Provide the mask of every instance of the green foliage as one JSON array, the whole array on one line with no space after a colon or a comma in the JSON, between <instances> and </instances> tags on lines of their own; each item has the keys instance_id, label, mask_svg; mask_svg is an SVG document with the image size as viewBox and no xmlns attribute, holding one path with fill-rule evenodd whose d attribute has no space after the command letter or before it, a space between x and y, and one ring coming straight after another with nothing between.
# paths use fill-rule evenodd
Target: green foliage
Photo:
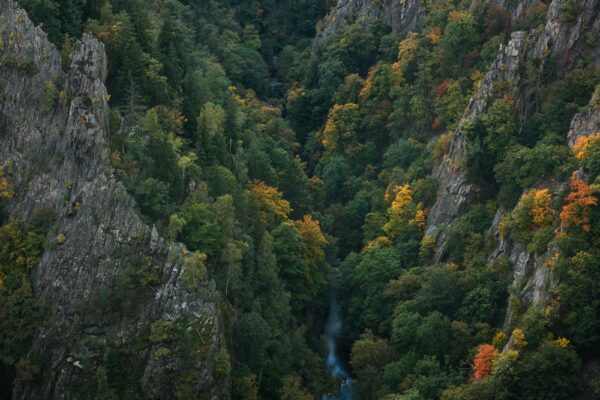
<instances>
[{"instance_id":1,"label":"green foliage","mask_svg":"<svg viewBox=\"0 0 600 400\"><path fill-rule=\"evenodd\" d=\"M213 378L225 387L231 373L233 399L319 399L326 390L321 331L329 297L331 266L339 266L341 303L345 320L340 351L348 352L360 399L457 399L574 398L579 360L594 357L600 338L597 240L600 212L590 209L590 231L555 233L562 199L558 183L582 165L591 185L600 173L598 142L590 141L585 157L573 157L563 141L574 113L596 104L589 99L598 86L599 71L591 65L562 74L572 60L532 60L519 68L519 82L496 81L485 110L472 120L461 120L465 109L511 29L529 30L546 21L547 5L536 1L511 21L516 2L476 4L434 1L427 5L423 31L400 39L384 23L365 25L349 16L348 26L313 47L316 22L330 6L325 1L144 1L25 0L21 3L61 49L63 64L69 63L73 40L85 29L103 41L108 57L112 162L117 175L135 199L142 214L165 236L184 243L191 250L182 257L184 289L193 293L209 279L215 280L231 331L226 332L228 347L217 354ZM507 259L490 260L497 243L489 228L499 205L511 215L501 224L502 240L526 243L530 252L544 255L555 243L559 251L547 261L560 282L546 310L531 309L518 295L511 295L511 307L529 343L520 353L508 351L499 357L490 376L467 384L474 352L503 325L512 268ZM206 353L206 347L194 332L204 321L156 321L137 349L108 347L88 386L105 398L127 397L139 378L129 372L140 352L154 342L156 356L175 369L165 372L168 383L152 382L160 398L194 397L193 356ZM127 259L111 290L105 291L98 312L117 318L130 315L160 280L149 259ZM438 195L438 176L432 176L432 166L444 160L467 173L474 201L441 231L424 234L427 216ZM0 283L11 282L15 305L4 313L36 314L27 277L31 257L12 254L30 239L30 230L21 227L19 241L1 241L8 255L0 256ZM27 323L1 347L12 366L24 353L34 325ZM26 253L35 254L43 232L53 226L52 212L40 209ZM41 101L48 110L70 99L48 80ZM37 73L36 65L4 56L2 65L28 75ZM448 158L456 134L456 129L467 139L465 159ZM580 12L571 0L560 6L561 23L572 23ZM547 340L550 331L574 343L566 348ZM521 196L542 185L550 187L540 198ZM26 263L16 278L6 272L9 265ZM52 237L68 246L69 237L56 231ZM393 198L402 187L407 188L406 200ZM5 164L7 186L12 173Z\"/></svg>"},{"instance_id":2,"label":"green foliage","mask_svg":"<svg viewBox=\"0 0 600 400\"><path fill-rule=\"evenodd\" d=\"M44 238L42 230L32 228L28 229L16 221L0 226L0 288L0 299L3 306L0 312L0 341L1 345L0 362L5 368L12 368L21 358L26 356L35 329L41 321L41 316L38 305L33 293L29 275L33 267L35 267L43 249Z\"/></svg>"},{"instance_id":3,"label":"green foliage","mask_svg":"<svg viewBox=\"0 0 600 400\"><path fill-rule=\"evenodd\" d=\"M54 82L49 80L44 82L43 88L44 90L44 105L47 111L52 111L57 104L59 95L59 91Z\"/></svg>"}]
</instances>

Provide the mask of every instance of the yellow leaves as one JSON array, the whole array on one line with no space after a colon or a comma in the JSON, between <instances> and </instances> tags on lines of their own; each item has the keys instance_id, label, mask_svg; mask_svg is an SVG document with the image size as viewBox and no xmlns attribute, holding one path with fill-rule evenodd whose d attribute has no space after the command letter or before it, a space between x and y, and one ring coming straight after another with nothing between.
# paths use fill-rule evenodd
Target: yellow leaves
<instances>
[{"instance_id":1,"label":"yellow leaves","mask_svg":"<svg viewBox=\"0 0 600 400\"><path fill-rule=\"evenodd\" d=\"M369 71L368 76L359 94L360 99L363 100L369 97L370 93L371 93L376 75L378 71L378 70L377 66L370 68Z\"/></svg>"},{"instance_id":2,"label":"yellow leaves","mask_svg":"<svg viewBox=\"0 0 600 400\"><path fill-rule=\"evenodd\" d=\"M399 60L402 62L406 62L411 60L419 49L419 34L410 32L406 39L400 42L399 47Z\"/></svg>"},{"instance_id":3,"label":"yellow leaves","mask_svg":"<svg viewBox=\"0 0 600 400\"><path fill-rule=\"evenodd\" d=\"M288 102L292 101L296 101L300 99L304 98L308 96L306 89L302 86L295 82L292 86L288 92L287 96L287 100Z\"/></svg>"},{"instance_id":4,"label":"yellow leaves","mask_svg":"<svg viewBox=\"0 0 600 400\"><path fill-rule=\"evenodd\" d=\"M427 214L424 210L420 209L418 209L413 219L409 221L409 224L417 226L421 230L425 229L427 220Z\"/></svg>"},{"instance_id":5,"label":"yellow leaves","mask_svg":"<svg viewBox=\"0 0 600 400\"><path fill-rule=\"evenodd\" d=\"M310 215L305 215L302 220L294 222L300 236L305 245L304 252L304 257L310 262L314 264L321 263L324 259L324 248L328 243L321 230L319 221L312 219Z\"/></svg>"},{"instance_id":6,"label":"yellow leaves","mask_svg":"<svg viewBox=\"0 0 600 400\"><path fill-rule=\"evenodd\" d=\"M565 348L566 347L570 344L570 341L568 339L564 338L559 338L553 342L555 342L555 343L561 347Z\"/></svg>"},{"instance_id":7,"label":"yellow leaves","mask_svg":"<svg viewBox=\"0 0 600 400\"><path fill-rule=\"evenodd\" d=\"M283 198L283 194L276 188L272 187L261 181L252 181L250 184L251 197L260 209L262 221L266 223L268 220L270 215L280 220L287 220L292 210L289 202Z\"/></svg>"},{"instance_id":8,"label":"yellow leaves","mask_svg":"<svg viewBox=\"0 0 600 400\"><path fill-rule=\"evenodd\" d=\"M459 10L454 10L449 13L448 18L448 22L456 23L461 24L473 24L475 21L473 15L468 12L469 11Z\"/></svg>"},{"instance_id":9,"label":"yellow leaves","mask_svg":"<svg viewBox=\"0 0 600 400\"><path fill-rule=\"evenodd\" d=\"M599 132L589 136L583 136L579 137L574 145L572 150L578 160L582 160L586 159L589 155L589 150L591 146L597 143L600 139L600 132Z\"/></svg>"},{"instance_id":10,"label":"yellow leaves","mask_svg":"<svg viewBox=\"0 0 600 400\"><path fill-rule=\"evenodd\" d=\"M544 189L536 190L532 190L531 194L533 198L533 207L531 213L534 223L539 226L544 226L552 224L557 214L552 207L552 197L548 189Z\"/></svg>"},{"instance_id":11,"label":"yellow leaves","mask_svg":"<svg viewBox=\"0 0 600 400\"><path fill-rule=\"evenodd\" d=\"M334 150L339 147L341 141L350 141L354 138L356 130L358 126L359 116L359 109L357 104L353 103L349 103L342 105L338 104L334 105L330 112L323 132L321 138L322 143L327 150Z\"/></svg>"},{"instance_id":12,"label":"yellow leaves","mask_svg":"<svg viewBox=\"0 0 600 400\"><path fill-rule=\"evenodd\" d=\"M12 187L7 179L4 174L4 168L0 166L0 199L8 200L12 198L14 194Z\"/></svg>"},{"instance_id":13,"label":"yellow leaves","mask_svg":"<svg viewBox=\"0 0 600 400\"><path fill-rule=\"evenodd\" d=\"M501 348L507 343L508 339L507 335L504 332L500 330L495 334L493 339L492 342L493 346L497 348Z\"/></svg>"},{"instance_id":14,"label":"yellow leaves","mask_svg":"<svg viewBox=\"0 0 600 400\"><path fill-rule=\"evenodd\" d=\"M56 240L58 245L62 245L66 242L66 238L65 234L61 233L57 236Z\"/></svg>"},{"instance_id":15,"label":"yellow leaves","mask_svg":"<svg viewBox=\"0 0 600 400\"><path fill-rule=\"evenodd\" d=\"M362 252L365 253L373 249L375 249L387 247L391 245L392 243L390 239L388 237L384 236L380 236L368 242L363 249Z\"/></svg>"},{"instance_id":16,"label":"yellow leaves","mask_svg":"<svg viewBox=\"0 0 600 400\"><path fill-rule=\"evenodd\" d=\"M422 239L420 244L419 255L422 260L426 260L430 258L434 253L436 248L436 242L434 238L428 235L424 235Z\"/></svg>"},{"instance_id":17,"label":"yellow leaves","mask_svg":"<svg viewBox=\"0 0 600 400\"><path fill-rule=\"evenodd\" d=\"M414 205L413 196L409 184L399 186L395 186L392 192L396 192L394 198L388 210L389 221L384 225L383 230L392 238L399 236L400 232L404 229L406 224L411 226L415 226L421 230L425 228L426 224L427 214L423 209L423 204ZM391 196L388 191L384 197L387 202Z\"/></svg>"},{"instance_id":18,"label":"yellow leaves","mask_svg":"<svg viewBox=\"0 0 600 400\"><path fill-rule=\"evenodd\" d=\"M395 212L399 212L412 202L413 198L411 193L410 186L407 184L402 186L396 187L396 194L390 209Z\"/></svg>"},{"instance_id":19,"label":"yellow leaves","mask_svg":"<svg viewBox=\"0 0 600 400\"><path fill-rule=\"evenodd\" d=\"M521 328L517 328L512 331L513 341L514 339L514 344L519 347L522 348L526 347L528 343L527 344L526 337L524 332Z\"/></svg>"}]
</instances>

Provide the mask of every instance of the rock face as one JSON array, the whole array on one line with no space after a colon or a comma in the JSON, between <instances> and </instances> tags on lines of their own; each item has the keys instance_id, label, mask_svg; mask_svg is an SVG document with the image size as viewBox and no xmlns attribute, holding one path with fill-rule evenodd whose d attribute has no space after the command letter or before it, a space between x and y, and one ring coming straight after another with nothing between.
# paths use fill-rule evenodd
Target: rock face
<instances>
[{"instance_id":1,"label":"rock face","mask_svg":"<svg viewBox=\"0 0 600 400\"><path fill-rule=\"evenodd\" d=\"M539 60L541 66L546 60L553 59L558 61L558 70L563 74L585 62L600 65L600 42L593 39L600 35L600 0L580 0L572 2L579 12L573 21L562 17L564 1L554 0L548 7L546 21L544 26L530 32L513 32L508 44L500 48L496 59L491 66L479 88L471 100L450 147L450 151L434 169L434 175L438 180L440 188L437 201L429 214L426 232L430 235L436 235L438 239L437 261L443 260L442 250L445 244L445 229L449 223L462 214L476 197L477 187L468 182L466 171L466 139L461 131L464 124L485 112L494 99L493 92L494 84L503 81L510 82L511 93L517 102L516 107L525 115L527 106L523 94L518 91L523 66L529 61ZM512 14L518 13L518 9L528 6L527 2L520 2Z\"/></svg>"},{"instance_id":2,"label":"rock face","mask_svg":"<svg viewBox=\"0 0 600 400\"><path fill-rule=\"evenodd\" d=\"M600 36L600 0L577 0L573 2L579 14L572 20L562 17L564 1L553 0L548 7L545 25L529 32L513 32L507 45L500 48L498 54L477 91L472 98L451 144L449 152L434 169L434 175L438 180L440 188L437 201L429 214L426 233L437 238L438 249L435 261L444 261L443 248L446 242L445 230L449 224L467 210L470 204L477 198L478 188L468 181L466 167L467 145L462 126L485 112L494 99L493 87L496 82L510 82L509 94L515 99L515 107L523 116L527 115L527 93L519 89L523 66L533 60L539 61L539 66L551 59L556 60L559 73L563 74L586 63L600 65L600 43L594 39ZM506 210L498 210L490 231L497 243L490 256L490 262L504 258L511 263L513 271L513 282L510 288L511 297L525 308L534 305L543 308L553 300L553 290L557 284L548 263L554 252L550 247L545 254L532 255L524 244L500 236L499 224L506 214ZM592 134L600 131L600 110L595 106L587 111L577 115L573 118L569 132L564 133L571 147L580 136ZM509 331L517 321L515 313L509 304L506 312L504 328ZM529 5L526 1L513 5L510 10L512 20ZM555 194L566 186L568 182L556 183Z\"/></svg>"},{"instance_id":3,"label":"rock face","mask_svg":"<svg viewBox=\"0 0 600 400\"><path fill-rule=\"evenodd\" d=\"M585 112L576 114L572 121L568 135L568 143L570 147L573 147L579 138L583 136L588 136L600 132L600 107L596 106L589 109Z\"/></svg>"},{"instance_id":4,"label":"rock face","mask_svg":"<svg viewBox=\"0 0 600 400\"><path fill-rule=\"evenodd\" d=\"M124 374L132 374L129 398L171 398L179 387L175 372L184 368L190 389L204 398L225 398L228 391L228 377L216 382L213 376L214 360L222 346L222 323L213 283L202 277L192 288L184 279L186 268L196 255L189 254L181 245L166 242L136 214L134 202L114 176L109 162L107 93L104 84L107 72L103 45L87 34L74 46L70 67L63 73L59 53L39 27L34 27L24 11L11 0L0 0L0 120L0 163L8 174L16 195L6 206L10 217L26 221L37 215L52 215L55 222L43 255L32 276L34 290L46 315L45 322L35 335L30 357L38 360L42 373L15 390L14 399L74 399L83 397L75 382L97 382L100 371L111 374L106 362L108 348L131 349L135 342L136 360ZM168 344L159 337L151 337L151 326L187 326L201 345L197 353L182 355L185 350L176 340ZM125 284L135 293L133 298L126 298L118 289Z\"/></svg>"},{"instance_id":5,"label":"rock face","mask_svg":"<svg viewBox=\"0 0 600 400\"><path fill-rule=\"evenodd\" d=\"M477 187L469 182L466 169L467 144L465 136L462 131L463 125L477 117L486 110L492 97L495 82L508 81L514 82L513 91L516 91L518 80L518 70L523 60L526 34L522 32L514 32L508 44L501 47L496 58L482 82L477 92L471 99L462 121L451 144L449 152L434 170L434 174L440 185L437 201L429 213L426 231L429 236L438 235L438 249L436 258L439 262L443 257L443 249L446 239L444 228L465 211L477 194Z\"/></svg>"},{"instance_id":6,"label":"rock face","mask_svg":"<svg viewBox=\"0 0 600 400\"><path fill-rule=\"evenodd\" d=\"M554 249L549 249L547 253L540 255L531 254L528 250L526 245L501 236L499 226L506 213L502 208L496 214L490 232L497 238L497 244L489 258L490 262L504 258L510 262L513 270L512 283L510 290L511 298L516 299L525 306L536 305L542 307L549 303L552 298L552 289L556 287L557 283L553 276L551 267L547 266ZM514 314L511 307L507 307L504 323L504 330L510 331L514 322Z\"/></svg>"},{"instance_id":7,"label":"rock face","mask_svg":"<svg viewBox=\"0 0 600 400\"><path fill-rule=\"evenodd\" d=\"M318 47L325 43L328 37L336 34L342 31L350 25L354 23L358 23L362 26L367 26L377 21L383 22L392 28L392 32L403 37L410 32L415 32L420 31L423 25L425 15L422 1L418 0L338 0L337 4L330 13L324 20L315 40L315 46Z\"/></svg>"}]
</instances>

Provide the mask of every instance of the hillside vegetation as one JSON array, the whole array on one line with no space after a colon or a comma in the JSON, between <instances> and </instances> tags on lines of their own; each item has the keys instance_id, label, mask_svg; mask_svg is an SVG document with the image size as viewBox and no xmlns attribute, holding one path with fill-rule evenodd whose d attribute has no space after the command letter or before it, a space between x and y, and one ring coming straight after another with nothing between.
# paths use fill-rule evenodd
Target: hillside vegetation
<instances>
[{"instance_id":1,"label":"hillside vegetation","mask_svg":"<svg viewBox=\"0 0 600 400\"><path fill-rule=\"evenodd\" d=\"M335 3L323 0L64 0L20 0L20 4L60 50L63 69L67 71L76 40L86 31L102 42L107 53L110 162L118 179L135 200L138 214L163 237L186 246L184 283L190 292L206 278L215 280L225 342L210 373L231 399L315 400L339 386L326 370L324 328L336 274L344 322L339 350L355 379L356 400L594 399L600 396L600 134L600 68L597 1L421 1L422 29L403 36L384 21L363 22L360 16L347 15L348 26L313 43ZM28 277L46 248L70 239L52 229L53 214L19 217L6 211L0 233L0 387L23 388L44 381L44 363L29 346L38 327L53 321L44 317ZM140 341L120 347L105 343L93 361L95 376L73 384L70 398L201 398L193 376L176 374L142 395L136 388L144 371L134 360L148 347L179 358L204 351L204 339L190 336L183 323L158 320ZM140 294L161 280L137 261L116 279L110 298L87 306L126 321ZM19 195L10 164L0 159L0 206ZM48 112L69 101L57 82L47 81L43 101ZM581 34L562 51L559 35L538 47L551 21L559 32L576 30ZM8 35L0 35L0 56ZM571 122L586 118L586 128Z\"/></svg>"}]
</instances>

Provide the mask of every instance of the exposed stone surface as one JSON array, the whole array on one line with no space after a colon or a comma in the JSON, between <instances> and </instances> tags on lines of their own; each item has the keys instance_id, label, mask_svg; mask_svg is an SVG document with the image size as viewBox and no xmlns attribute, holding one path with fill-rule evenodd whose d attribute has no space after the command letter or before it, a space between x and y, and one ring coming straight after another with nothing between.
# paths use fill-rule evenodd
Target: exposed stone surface
<instances>
[{"instance_id":1,"label":"exposed stone surface","mask_svg":"<svg viewBox=\"0 0 600 400\"><path fill-rule=\"evenodd\" d=\"M511 295L528 306L533 304L542 307L546 305L551 296L553 288L558 284L553 277L552 270L547 264L549 258L553 253L554 249L549 249L546 253L539 255L530 254L526 245L500 235L499 226L506 213L503 209L499 209L496 214L490 231L497 238L497 245L488 258L492 262L504 257L511 263L513 271ZM507 307L504 325L505 330L510 330L514 321L512 307Z\"/></svg>"},{"instance_id":2,"label":"exposed stone surface","mask_svg":"<svg viewBox=\"0 0 600 400\"><path fill-rule=\"evenodd\" d=\"M600 107L595 106L582 113L576 114L572 121L568 135L568 142L570 147L573 147L579 138L583 136L588 136L600 132Z\"/></svg>"},{"instance_id":3,"label":"exposed stone surface","mask_svg":"<svg viewBox=\"0 0 600 400\"><path fill-rule=\"evenodd\" d=\"M185 366L185 372L191 376L198 394L223 397L227 391L227 382L215 383L212 376L215 356L223 344L219 307L216 302L214 283L204 279L196 290L187 290L182 280L185 269L183 261L188 255L182 245L167 243L136 214L134 201L114 176L109 162L107 93L104 84L107 72L103 45L86 33L74 47L71 64L66 73L62 72L59 53L39 27L34 27L23 10L11 0L0 0L0 36L5 47L0 52L0 117L3 127L0 131L0 163L4 167L15 190L14 198L7 206L11 217L27 220L41 209L56 215L55 228L49 236L45 251L32 276L34 290L46 312L46 324L36 333L31 353L40 356L43 376L19 389L15 399L80 399L71 383L96 379L96 367L102 363L104 354L96 350L90 342L128 346L137 338L144 338L149 345L139 351L139 386L131 388L131 398L165 398L166 393L174 394L175 384L167 375ZM185 360L177 358L177 344L172 345L172 355L159 358L155 355L159 342L151 346L148 340L151 324L157 320L198 322L198 334L205 345L203 355L191 355ZM97 309L107 299L116 295L118 279L131 267L144 269L155 281L139 287L131 312L107 314ZM56 99L48 95L51 84L57 88Z\"/></svg>"},{"instance_id":4,"label":"exposed stone surface","mask_svg":"<svg viewBox=\"0 0 600 400\"><path fill-rule=\"evenodd\" d=\"M337 4L322 22L322 26L315 39L315 46L319 47L326 42L327 37L341 32L350 25L354 23L358 23L362 26L367 26L377 21L383 22L392 28L392 32L403 37L412 32L420 31L423 25L424 19L424 10L421 0L338 0Z\"/></svg>"},{"instance_id":5,"label":"exposed stone surface","mask_svg":"<svg viewBox=\"0 0 600 400\"><path fill-rule=\"evenodd\" d=\"M518 71L523 55L526 36L524 32L514 32L509 43L501 47L496 59L483 80L476 94L472 97L456 135L452 141L449 152L437 166L434 170L434 175L439 182L440 188L437 201L429 213L426 234L433 235L438 232L438 244L437 261L442 260L445 241L445 227L464 212L476 195L477 189L474 185L468 182L466 167L467 145L465 136L462 131L462 126L477 117L486 110L492 97L495 83L501 81L515 81L515 92L518 80Z\"/></svg>"},{"instance_id":6,"label":"exposed stone surface","mask_svg":"<svg viewBox=\"0 0 600 400\"><path fill-rule=\"evenodd\" d=\"M436 257L438 261L443 259L443 248L445 244L445 228L453 220L462 214L476 197L477 188L468 182L466 172L466 140L461 129L464 123L475 118L485 112L493 100L493 89L496 82L505 81L510 82L510 89L517 101L516 107L525 115L527 108L526 101L518 94L521 67L531 60L540 60L542 63L551 58L558 61L558 69L563 74L585 62L600 65L600 42L593 39L600 36L600 0L578 0L573 2L579 12L576 18L571 21L562 17L564 1L554 0L548 7L546 23L543 28L529 32L513 32L508 44L501 47L495 61L491 66L479 88L471 100L450 147L450 151L434 169L434 175L438 180L440 188L437 201L429 214L426 232L429 235L437 235L438 251ZM523 7L527 6L526 2L521 2Z\"/></svg>"}]
</instances>

